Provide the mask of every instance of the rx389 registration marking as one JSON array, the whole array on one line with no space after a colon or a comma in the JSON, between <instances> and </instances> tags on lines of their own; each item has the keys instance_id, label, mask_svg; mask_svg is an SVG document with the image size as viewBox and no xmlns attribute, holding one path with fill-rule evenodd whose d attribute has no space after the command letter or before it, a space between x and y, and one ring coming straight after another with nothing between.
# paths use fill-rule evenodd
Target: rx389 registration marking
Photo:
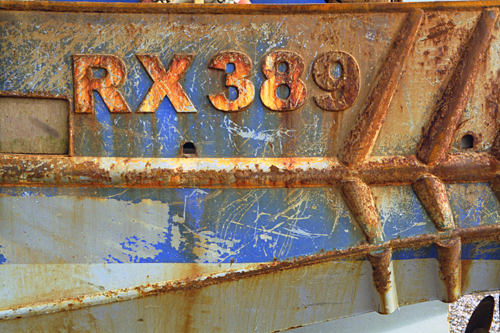
<instances>
[{"instance_id":1,"label":"rx389 registration marking","mask_svg":"<svg viewBox=\"0 0 500 333\"><path fill-rule=\"evenodd\" d=\"M93 90L98 92L111 113L128 113L132 112L127 102L118 89L126 79L126 68L122 59L113 55L73 55L74 71L75 113L93 113L94 107ZM306 84L300 79L305 67L304 61L300 55L291 51L281 50L269 53L264 58L261 65L265 80L260 88L260 97L264 106L273 111L292 111L303 105L307 95ZM319 55L312 63L314 81L326 94L313 96L316 103L321 109L329 111L341 111L353 105L358 95L360 87L360 73L358 64L352 55L342 51L331 51ZM180 82L193 62L195 55L176 53L166 69L157 54L137 54L136 56L153 81L152 85L135 113L154 113L164 98L168 98L177 112L198 112ZM209 61L208 68L225 71L228 64L234 65L234 70L226 74L226 87L234 87L237 91L237 98L229 99L224 92L208 95L209 100L216 109L227 112L236 112L247 108L254 100L256 92L255 86L248 78L252 68L251 61L245 53L234 51L224 51L218 53ZM285 98L278 97L278 88L283 85L288 87L289 95ZM94 77L94 69L103 69L107 72L101 77ZM332 70L336 65L339 75L331 75Z\"/></svg>"}]
</instances>

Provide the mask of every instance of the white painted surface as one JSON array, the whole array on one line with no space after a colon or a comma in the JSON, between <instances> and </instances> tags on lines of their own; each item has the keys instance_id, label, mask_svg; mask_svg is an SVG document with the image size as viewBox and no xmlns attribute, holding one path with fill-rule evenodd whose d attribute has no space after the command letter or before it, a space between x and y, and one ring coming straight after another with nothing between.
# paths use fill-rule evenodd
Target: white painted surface
<instances>
[{"instance_id":1,"label":"white painted surface","mask_svg":"<svg viewBox=\"0 0 500 333\"><path fill-rule=\"evenodd\" d=\"M440 301L432 301L430 302L422 303L406 306L400 308L390 315L383 315L373 312L350 317L329 322L310 325L303 327L290 330L287 332L300 333L327 333L334 332L339 333L343 332L356 333L376 333L380 332L389 333L407 333L414 332L437 333L449 332L448 323L448 305Z\"/></svg>"}]
</instances>

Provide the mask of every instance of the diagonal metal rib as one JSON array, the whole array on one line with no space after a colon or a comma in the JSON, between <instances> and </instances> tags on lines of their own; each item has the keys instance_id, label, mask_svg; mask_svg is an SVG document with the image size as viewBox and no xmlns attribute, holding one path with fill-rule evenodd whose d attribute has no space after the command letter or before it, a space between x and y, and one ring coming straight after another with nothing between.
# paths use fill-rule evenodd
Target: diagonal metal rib
<instances>
[{"instance_id":1,"label":"diagonal metal rib","mask_svg":"<svg viewBox=\"0 0 500 333\"><path fill-rule=\"evenodd\" d=\"M476 79L478 71L488 47L493 29L498 16L498 8L483 11L464 53L457 65L453 74L441 98L417 148L416 156L426 164L441 161L446 157L457 129L472 88Z\"/></svg>"},{"instance_id":2,"label":"diagonal metal rib","mask_svg":"<svg viewBox=\"0 0 500 333\"><path fill-rule=\"evenodd\" d=\"M358 117L354 127L351 131L348 138L345 143L340 155L340 161L346 165L351 166L362 163L369 155L377 138L387 113L388 108L396 91L399 82L402 76L406 61L413 47L418 30L423 17L423 11L419 10L409 14L390 50L389 54L378 75L378 82L371 94L365 102L363 110Z\"/></svg>"},{"instance_id":3,"label":"diagonal metal rib","mask_svg":"<svg viewBox=\"0 0 500 333\"><path fill-rule=\"evenodd\" d=\"M435 225L438 231L444 231L452 229L455 227L452 213L447 194L443 182L435 176L429 175L424 175L416 180L413 185L413 189L419 198Z\"/></svg>"},{"instance_id":4,"label":"diagonal metal rib","mask_svg":"<svg viewBox=\"0 0 500 333\"><path fill-rule=\"evenodd\" d=\"M370 244L383 243L383 233L379 215L370 189L364 182L357 178L351 178L342 182L341 191L345 201L356 221L364 233Z\"/></svg>"}]
</instances>

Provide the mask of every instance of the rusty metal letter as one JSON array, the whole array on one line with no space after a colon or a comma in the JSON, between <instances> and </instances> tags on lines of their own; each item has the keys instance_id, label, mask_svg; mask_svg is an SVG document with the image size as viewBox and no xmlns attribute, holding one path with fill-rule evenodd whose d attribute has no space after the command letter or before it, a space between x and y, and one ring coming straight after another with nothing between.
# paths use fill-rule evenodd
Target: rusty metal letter
<instances>
[{"instance_id":1,"label":"rusty metal letter","mask_svg":"<svg viewBox=\"0 0 500 333\"><path fill-rule=\"evenodd\" d=\"M255 89L252 82L245 78L250 75L251 65L250 57L240 52L227 51L216 54L212 59L208 67L226 71L226 65L231 63L235 65L234 72L226 74L226 86L229 87L231 86L237 88L238 92L238 97L234 100L229 100L224 93L209 95L209 98L214 107L222 111L239 111L249 106L253 101L255 93Z\"/></svg>"},{"instance_id":2,"label":"rusty metal letter","mask_svg":"<svg viewBox=\"0 0 500 333\"><path fill-rule=\"evenodd\" d=\"M297 109L304 103L307 92L306 86L300 77L304 69L304 61L297 53L289 51L275 51L266 56L262 64L262 71L267 79L261 87L260 96L263 103L266 107L274 111L291 111ZM282 85L288 86L290 92L288 98L282 99L277 96L277 88ZM279 67L283 64L286 64L286 69L282 71Z\"/></svg>"},{"instance_id":3,"label":"rusty metal letter","mask_svg":"<svg viewBox=\"0 0 500 333\"><path fill-rule=\"evenodd\" d=\"M313 76L316 83L319 87L332 93L326 95L318 96L314 96L314 100L319 107L328 111L341 111L353 105L359 93L360 85L360 72L358 64L352 55L342 51L331 51L323 54L314 61L313 70ZM331 72L331 67L337 64L341 67L339 78L332 77Z\"/></svg>"},{"instance_id":4,"label":"rusty metal letter","mask_svg":"<svg viewBox=\"0 0 500 333\"><path fill-rule=\"evenodd\" d=\"M119 57L111 55L73 55L74 71L75 113L93 113L94 109L94 100L93 91L98 91L111 113L127 113L132 112L121 93L117 89L126 78L126 71L124 63ZM93 69L106 69L106 74L102 77L94 77Z\"/></svg>"},{"instance_id":5,"label":"rusty metal letter","mask_svg":"<svg viewBox=\"0 0 500 333\"><path fill-rule=\"evenodd\" d=\"M142 113L154 113L157 109L165 96L167 96L177 112L198 112L178 81L184 76L194 59L194 55L190 54L174 54L173 58L167 71L165 69L158 56L154 54L144 54L142 55L136 55L154 82L139 107L137 112Z\"/></svg>"}]
</instances>

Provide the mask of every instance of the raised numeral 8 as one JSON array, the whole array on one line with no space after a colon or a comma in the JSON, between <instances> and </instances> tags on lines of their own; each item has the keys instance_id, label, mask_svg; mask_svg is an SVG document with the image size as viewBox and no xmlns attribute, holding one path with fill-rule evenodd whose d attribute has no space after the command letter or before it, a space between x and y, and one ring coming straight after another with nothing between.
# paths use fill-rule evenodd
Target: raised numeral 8
<instances>
[{"instance_id":1,"label":"raised numeral 8","mask_svg":"<svg viewBox=\"0 0 500 333\"><path fill-rule=\"evenodd\" d=\"M263 103L267 108L276 111L291 111L297 109L304 103L307 93L306 86L300 77L304 69L304 61L297 53L289 51L275 51L266 56L262 64L262 71L267 79L263 84L260 91L260 96ZM289 90L289 94L287 98L283 99L277 95L278 87L286 84ZM285 67L282 71L280 68L281 66Z\"/></svg>"}]
</instances>

